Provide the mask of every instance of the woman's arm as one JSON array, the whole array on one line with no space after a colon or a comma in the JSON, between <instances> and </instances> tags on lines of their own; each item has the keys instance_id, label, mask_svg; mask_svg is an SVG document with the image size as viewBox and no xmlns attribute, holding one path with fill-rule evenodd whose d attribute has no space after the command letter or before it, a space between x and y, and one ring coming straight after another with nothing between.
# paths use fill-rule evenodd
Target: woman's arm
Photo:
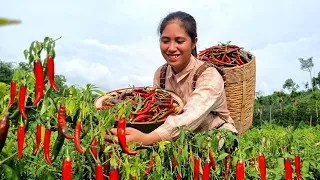
<instances>
[{"instance_id":1,"label":"woman's arm","mask_svg":"<svg viewBox=\"0 0 320 180\"><path fill-rule=\"evenodd\" d=\"M149 134L150 136L150 141L154 140L156 142L162 140L171 140L179 135L179 131L174 129L183 126L192 131L199 127L203 122L212 109L215 109L220 107L224 101L223 96L224 87L224 83L222 77L214 67L210 67L205 70L198 79L196 85L196 89L192 92L191 96L186 104L183 109L183 113L179 115L173 116L169 116L165 122L165 123Z\"/></svg>"}]
</instances>

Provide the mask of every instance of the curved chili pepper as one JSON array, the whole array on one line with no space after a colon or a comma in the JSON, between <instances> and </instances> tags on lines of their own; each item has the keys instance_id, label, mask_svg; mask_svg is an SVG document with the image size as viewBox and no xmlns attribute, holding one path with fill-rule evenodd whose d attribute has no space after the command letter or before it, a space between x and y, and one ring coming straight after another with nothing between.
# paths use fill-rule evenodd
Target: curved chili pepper
<instances>
[{"instance_id":1,"label":"curved chili pepper","mask_svg":"<svg viewBox=\"0 0 320 180\"><path fill-rule=\"evenodd\" d=\"M237 163L236 168L236 180L244 180L244 165L245 167L244 162L243 160L239 160Z\"/></svg>"},{"instance_id":2,"label":"curved chili pepper","mask_svg":"<svg viewBox=\"0 0 320 180\"><path fill-rule=\"evenodd\" d=\"M8 107L8 111L13 105L15 100L16 90L16 81L13 80L11 83L10 90L10 102Z\"/></svg>"},{"instance_id":3,"label":"curved chili pepper","mask_svg":"<svg viewBox=\"0 0 320 180\"><path fill-rule=\"evenodd\" d=\"M143 114L139 115L133 119L135 120L133 121L140 121L145 122L145 119L153 117L153 115Z\"/></svg>"},{"instance_id":4,"label":"curved chili pepper","mask_svg":"<svg viewBox=\"0 0 320 180\"><path fill-rule=\"evenodd\" d=\"M4 147L7 137L9 128L10 127L9 114L6 114L0 121L0 152L1 152L3 147Z\"/></svg>"},{"instance_id":5,"label":"curved chili pepper","mask_svg":"<svg viewBox=\"0 0 320 180\"><path fill-rule=\"evenodd\" d=\"M76 124L76 127L74 131L74 144L76 149L79 153L84 154L85 152L84 148L83 150L80 144L80 138L81 126L81 122L79 119Z\"/></svg>"},{"instance_id":6,"label":"curved chili pepper","mask_svg":"<svg viewBox=\"0 0 320 180\"><path fill-rule=\"evenodd\" d=\"M44 88L44 74L42 64L40 60L35 60L34 63L34 70L36 81L36 88L35 99L33 103L33 107L34 106L40 101L43 96Z\"/></svg>"},{"instance_id":7,"label":"curved chili pepper","mask_svg":"<svg viewBox=\"0 0 320 180\"><path fill-rule=\"evenodd\" d=\"M211 164L213 170L215 170L216 166L215 168L215 164L214 155L212 151L210 151L209 154L209 156Z\"/></svg>"},{"instance_id":8,"label":"curved chili pepper","mask_svg":"<svg viewBox=\"0 0 320 180\"><path fill-rule=\"evenodd\" d=\"M118 180L119 178L119 168L118 170L117 166L111 166L110 168L109 179L112 180Z\"/></svg>"},{"instance_id":9,"label":"curved chili pepper","mask_svg":"<svg viewBox=\"0 0 320 180\"><path fill-rule=\"evenodd\" d=\"M72 159L68 156L64 159L62 167L62 180L72 180Z\"/></svg>"},{"instance_id":10,"label":"curved chili pepper","mask_svg":"<svg viewBox=\"0 0 320 180\"><path fill-rule=\"evenodd\" d=\"M266 180L266 164L265 160L264 155L263 153L259 153L258 156L258 161L260 172L261 180Z\"/></svg>"},{"instance_id":11,"label":"curved chili pepper","mask_svg":"<svg viewBox=\"0 0 320 180\"><path fill-rule=\"evenodd\" d=\"M20 160L22 158L24 145L24 135L25 137L24 125L22 122L18 127L18 159Z\"/></svg>"},{"instance_id":12,"label":"curved chili pepper","mask_svg":"<svg viewBox=\"0 0 320 180\"><path fill-rule=\"evenodd\" d=\"M292 170L291 163L289 158L285 158L284 160L285 172L286 176L285 179L288 180L292 180Z\"/></svg>"},{"instance_id":13,"label":"curved chili pepper","mask_svg":"<svg viewBox=\"0 0 320 180\"><path fill-rule=\"evenodd\" d=\"M151 160L148 165L148 166L144 172L144 176L147 176L151 171L153 167L153 165L155 162L155 156L153 156Z\"/></svg>"},{"instance_id":14,"label":"curved chili pepper","mask_svg":"<svg viewBox=\"0 0 320 180\"><path fill-rule=\"evenodd\" d=\"M151 105L152 107L151 102L152 101L147 101L146 104L145 108L146 106L146 108L142 110L137 111L139 112L134 113L135 115L139 115L148 113L151 109Z\"/></svg>"},{"instance_id":15,"label":"curved chili pepper","mask_svg":"<svg viewBox=\"0 0 320 180\"><path fill-rule=\"evenodd\" d=\"M210 161L206 161L204 164L203 171L202 180L209 180L210 176Z\"/></svg>"},{"instance_id":16,"label":"curved chili pepper","mask_svg":"<svg viewBox=\"0 0 320 180\"><path fill-rule=\"evenodd\" d=\"M97 158L97 149L96 148L97 144L97 140L94 136L92 143L91 144L91 150L95 158L96 160Z\"/></svg>"},{"instance_id":17,"label":"curved chili pepper","mask_svg":"<svg viewBox=\"0 0 320 180\"><path fill-rule=\"evenodd\" d=\"M26 121L27 119L27 115L25 111L25 106L26 96L26 92L27 88L25 84L24 84L20 86L19 95L18 103L19 105L19 110L22 116Z\"/></svg>"},{"instance_id":18,"label":"curved chili pepper","mask_svg":"<svg viewBox=\"0 0 320 180\"><path fill-rule=\"evenodd\" d=\"M74 139L74 137L69 134L68 133L66 124L65 119L66 119L65 116L65 105L60 105L60 107L58 113L58 131L67 139Z\"/></svg>"},{"instance_id":19,"label":"curved chili pepper","mask_svg":"<svg viewBox=\"0 0 320 180\"><path fill-rule=\"evenodd\" d=\"M181 175L178 171L177 178L177 180L181 180Z\"/></svg>"},{"instance_id":20,"label":"curved chili pepper","mask_svg":"<svg viewBox=\"0 0 320 180\"><path fill-rule=\"evenodd\" d=\"M295 169L296 175L298 180L302 180L301 175L301 170L300 157L297 153L295 156Z\"/></svg>"},{"instance_id":21,"label":"curved chili pepper","mask_svg":"<svg viewBox=\"0 0 320 180\"><path fill-rule=\"evenodd\" d=\"M126 135L125 130L126 126L126 122L125 118L119 118L118 122L117 131L118 140L123 151L128 154L131 155L135 155L138 153L135 151L129 150L126 143Z\"/></svg>"},{"instance_id":22,"label":"curved chili pepper","mask_svg":"<svg viewBox=\"0 0 320 180\"><path fill-rule=\"evenodd\" d=\"M195 158L194 165L194 180L198 180L199 179L200 165L200 159L199 158Z\"/></svg>"},{"instance_id":23,"label":"curved chili pepper","mask_svg":"<svg viewBox=\"0 0 320 180\"><path fill-rule=\"evenodd\" d=\"M39 123L37 124L36 137L36 147L34 151L34 154L37 154L38 151L41 143L41 133L42 127L41 123Z\"/></svg>"},{"instance_id":24,"label":"curved chili pepper","mask_svg":"<svg viewBox=\"0 0 320 180\"><path fill-rule=\"evenodd\" d=\"M44 147L44 153L45 159L49 165L52 165L50 157L50 143L51 133L51 129L49 128L47 128L45 132Z\"/></svg>"},{"instance_id":25,"label":"curved chili pepper","mask_svg":"<svg viewBox=\"0 0 320 180\"><path fill-rule=\"evenodd\" d=\"M55 73L54 66L54 60L52 56L48 56L47 60L48 72L48 78L52 89L56 92L58 92L55 82L54 77Z\"/></svg>"},{"instance_id":26,"label":"curved chili pepper","mask_svg":"<svg viewBox=\"0 0 320 180\"><path fill-rule=\"evenodd\" d=\"M99 163L96 164L95 172L96 176L96 180L104 180L103 172L103 168L101 164Z\"/></svg>"}]
</instances>

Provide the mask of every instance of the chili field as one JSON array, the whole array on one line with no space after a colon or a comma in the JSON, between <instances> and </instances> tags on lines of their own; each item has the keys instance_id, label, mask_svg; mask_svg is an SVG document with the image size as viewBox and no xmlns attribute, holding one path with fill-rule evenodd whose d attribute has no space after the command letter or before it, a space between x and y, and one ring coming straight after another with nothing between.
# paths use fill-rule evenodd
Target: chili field
<instances>
[{"instance_id":1,"label":"chili field","mask_svg":"<svg viewBox=\"0 0 320 180\"><path fill-rule=\"evenodd\" d=\"M158 89L133 87L123 91L116 92L114 97L103 102L103 106L98 109L95 105L97 97L107 95L94 85L88 84L83 88L76 85L66 86L57 83L54 66L56 56L55 49L56 40L46 37L43 42L34 41L24 53L25 57L32 69L22 68L16 69L9 83L0 83L0 179L132 179L215 179L219 180L232 179L308 179L313 180L320 179L320 126L282 126L272 123L268 123L252 128L242 135L236 136L228 131L215 129L208 132L197 133L191 132L183 127L175 130L180 132L180 136L172 142L164 141L148 146L142 146L138 144L126 143L125 134L125 129L131 122L164 121L169 115L182 113L178 102L169 94ZM119 144L112 141L104 141L107 133L118 140ZM109 130L113 127L117 128L118 136L112 136Z\"/></svg>"}]
</instances>

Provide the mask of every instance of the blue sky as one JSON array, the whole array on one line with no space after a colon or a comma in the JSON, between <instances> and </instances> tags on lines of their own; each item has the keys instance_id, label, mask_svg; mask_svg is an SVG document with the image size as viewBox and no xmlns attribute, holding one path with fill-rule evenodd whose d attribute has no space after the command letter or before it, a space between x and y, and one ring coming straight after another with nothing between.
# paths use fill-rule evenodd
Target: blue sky
<instances>
[{"instance_id":1,"label":"blue sky","mask_svg":"<svg viewBox=\"0 0 320 180\"><path fill-rule=\"evenodd\" d=\"M60 0L52 1L35 0L25 1L12 0L0 3L0 16L10 18L19 19L23 22L19 25L13 25L0 28L0 59L6 61L24 62L23 50L29 47L30 43L35 40L41 41L47 36L54 38L63 37L56 43L56 72L65 76L69 84L77 84L82 86L88 83L94 84L104 91L108 91L133 85L137 86L152 85L154 71L165 62L159 50L157 28L161 19L170 12L178 10L185 11L193 15L198 24L198 50L202 50L221 42L232 41L232 43L243 47L254 54L257 58L257 78L256 91L260 90L267 94L280 90L285 80L291 78L303 88L303 82L309 81L309 73L301 70L298 58L306 58L313 56L315 74L320 71L320 53L319 49L320 39L320 25L318 9L320 1L316 0L280 0L259 1L253 0L231 1L220 0L186 1L171 1L167 0L157 1L138 0L134 1L125 0L113 1L105 0L77 1L73 0L65 1Z\"/></svg>"}]
</instances>

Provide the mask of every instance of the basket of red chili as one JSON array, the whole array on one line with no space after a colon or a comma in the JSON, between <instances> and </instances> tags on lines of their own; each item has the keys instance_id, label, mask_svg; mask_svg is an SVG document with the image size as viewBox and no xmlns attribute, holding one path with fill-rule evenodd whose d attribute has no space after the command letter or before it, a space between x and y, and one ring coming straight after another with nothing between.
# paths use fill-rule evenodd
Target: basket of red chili
<instances>
[{"instance_id":1,"label":"basket of red chili","mask_svg":"<svg viewBox=\"0 0 320 180\"><path fill-rule=\"evenodd\" d=\"M119 104L125 101L131 104L131 111L127 120L126 125L128 127L132 127L146 133L151 132L162 124L163 124L167 117L171 115L176 115L181 113L183 109L184 104L181 98L172 92L161 89L150 87L130 87L116 90L106 93L106 95L97 97L95 100L95 106L97 110L110 108L115 105Z\"/></svg>"}]
</instances>

